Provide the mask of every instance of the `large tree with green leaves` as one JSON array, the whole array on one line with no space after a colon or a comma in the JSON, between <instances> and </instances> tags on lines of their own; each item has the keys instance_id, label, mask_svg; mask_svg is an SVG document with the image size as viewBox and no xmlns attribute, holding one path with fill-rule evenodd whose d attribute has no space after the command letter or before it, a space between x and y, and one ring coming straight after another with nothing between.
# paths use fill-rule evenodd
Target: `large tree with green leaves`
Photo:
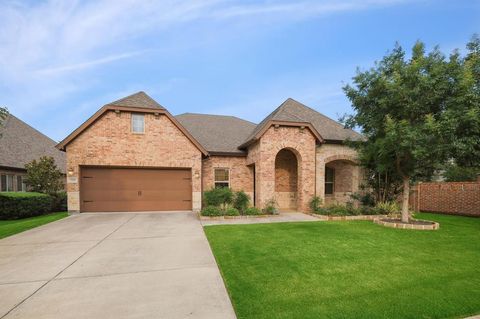
<instances>
[{"instance_id":1,"label":"large tree with green leaves","mask_svg":"<svg viewBox=\"0 0 480 319\"><path fill-rule=\"evenodd\" d=\"M402 221L409 222L409 211L408 207L410 184L412 180L428 177L450 159L458 159L471 165L478 161L473 152L479 152L479 137L478 133L479 109L478 53L480 46L476 36L469 45L469 53L466 58L462 58L459 52L455 50L447 59L437 47L427 54L423 43L417 42L412 49L411 56L407 58L404 50L398 45L371 69L364 71L357 70L357 74L353 78L353 84L344 86L344 90L354 109L354 114L346 117L345 121L347 126L360 128L368 140L356 144L362 162L381 174L390 174L392 181L399 180L403 186L402 207ZM462 124L469 126L467 132L462 129Z\"/></svg>"}]
</instances>

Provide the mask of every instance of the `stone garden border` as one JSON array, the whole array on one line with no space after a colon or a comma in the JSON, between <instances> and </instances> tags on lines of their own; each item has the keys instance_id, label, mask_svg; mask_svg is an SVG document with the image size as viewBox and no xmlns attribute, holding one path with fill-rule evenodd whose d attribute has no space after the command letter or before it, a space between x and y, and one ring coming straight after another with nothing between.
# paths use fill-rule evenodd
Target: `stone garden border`
<instances>
[{"instance_id":1,"label":"stone garden border","mask_svg":"<svg viewBox=\"0 0 480 319\"><path fill-rule=\"evenodd\" d=\"M439 223L431 221L415 219L417 221L432 223L428 225L412 224L399 223L388 221L383 221L380 219L375 219L374 222L375 223L386 227L402 229L423 230L438 230L440 227Z\"/></svg>"},{"instance_id":2,"label":"stone garden border","mask_svg":"<svg viewBox=\"0 0 480 319\"><path fill-rule=\"evenodd\" d=\"M274 217L278 217L281 215L277 214L269 214L253 215L249 215L229 216L204 216L200 214L202 213L198 213L197 215L200 220L223 220L242 219L246 219L261 218Z\"/></svg>"},{"instance_id":3,"label":"stone garden border","mask_svg":"<svg viewBox=\"0 0 480 319\"><path fill-rule=\"evenodd\" d=\"M386 215L362 215L342 216L322 215L311 213L307 213L307 214L318 218L322 220L333 221L339 221L360 220L373 220L381 218L385 218L388 216Z\"/></svg>"}]
</instances>

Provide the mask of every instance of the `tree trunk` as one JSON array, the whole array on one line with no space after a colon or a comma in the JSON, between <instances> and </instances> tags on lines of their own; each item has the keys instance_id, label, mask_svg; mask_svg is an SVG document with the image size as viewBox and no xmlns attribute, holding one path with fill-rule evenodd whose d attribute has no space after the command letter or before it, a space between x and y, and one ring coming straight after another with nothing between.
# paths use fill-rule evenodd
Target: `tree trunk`
<instances>
[{"instance_id":1,"label":"tree trunk","mask_svg":"<svg viewBox=\"0 0 480 319\"><path fill-rule=\"evenodd\" d=\"M403 177L403 190L402 207L402 211L401 218L402 222L408 222L409 220L409 201L410 183L410 179L408 176L404 176L406 177Z\"/></svg>"}]
</instances>

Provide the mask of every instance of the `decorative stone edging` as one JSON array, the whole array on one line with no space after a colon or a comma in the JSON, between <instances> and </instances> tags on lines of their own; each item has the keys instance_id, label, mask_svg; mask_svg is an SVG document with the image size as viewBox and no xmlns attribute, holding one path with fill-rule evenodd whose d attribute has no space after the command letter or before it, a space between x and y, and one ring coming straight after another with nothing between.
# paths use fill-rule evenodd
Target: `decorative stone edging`
<instances>
[{"instance_id":1,"label":"decorative stone edging","mask_svg":"<svg viewBox=\"0 0 480 319\"><path fill-rule=\"evenodd\" d=\"M200 220L225 220L244 219L261 218L274 217L278 217L281 215L277 214L268 214L254 215L250 215L230 216L204 216L199 213L197 215Z\"/></svg>"},{"instance_id":2,"label":"decorative stone edging","mask_svg":"<svg viewBox=\"0 0 480 319\"><path fill-rule=\"evenodd\" d=\"M439 228L439 223L431 221L423 220L415 220L418 221L432 223L428 225L416 224L411 224L399 223L387 221L383 221L380 219L375 219L374 222L375 223L386 227L404 229L425 230L438 230Z\"/></svg>"},{"instance_id":3,"label":"decorative stone edging","mask_svg":"<svg viewBox=\"0 0 480 319\"><path fill-rule=\"evenodd\" d=\"M322 215L310 213L307 213L307 214L320 219L323 220L334 221L338 221L359 220L374 220L380 218L384 218L388 216L386 215L362 215L344 216L340 216Z\"/></svg>"}]
</instances>

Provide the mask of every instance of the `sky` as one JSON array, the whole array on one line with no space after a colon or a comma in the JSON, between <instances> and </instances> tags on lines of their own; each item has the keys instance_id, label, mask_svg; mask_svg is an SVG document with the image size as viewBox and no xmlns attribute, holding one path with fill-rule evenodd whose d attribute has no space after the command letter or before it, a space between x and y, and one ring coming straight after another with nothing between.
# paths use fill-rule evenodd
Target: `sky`
<instances>
[{"instance_id":1,"label":"sky","mask_svg":"<svg viewBox=\"0 0 480 319\"><path fill-rule=\"evenodd\" d=\"M447 54L456 48L462 49L474 33L480 33L480 1L474 0L316 0L197 0L171 1L107 0L85 1L63 0L41 1L0 0L0 105L8 107L10 112L35 128L57 141L61 140L105 104L139 91L144 91L175 115L187 112L232 115L257 123L289 97L293 98L336 120L344 114L353 112L341 88L355 75L357 68L368 69L398 43L408 51L418 39L425 42L428 50L437 45Z\"/></svg>"}]
</instances>

